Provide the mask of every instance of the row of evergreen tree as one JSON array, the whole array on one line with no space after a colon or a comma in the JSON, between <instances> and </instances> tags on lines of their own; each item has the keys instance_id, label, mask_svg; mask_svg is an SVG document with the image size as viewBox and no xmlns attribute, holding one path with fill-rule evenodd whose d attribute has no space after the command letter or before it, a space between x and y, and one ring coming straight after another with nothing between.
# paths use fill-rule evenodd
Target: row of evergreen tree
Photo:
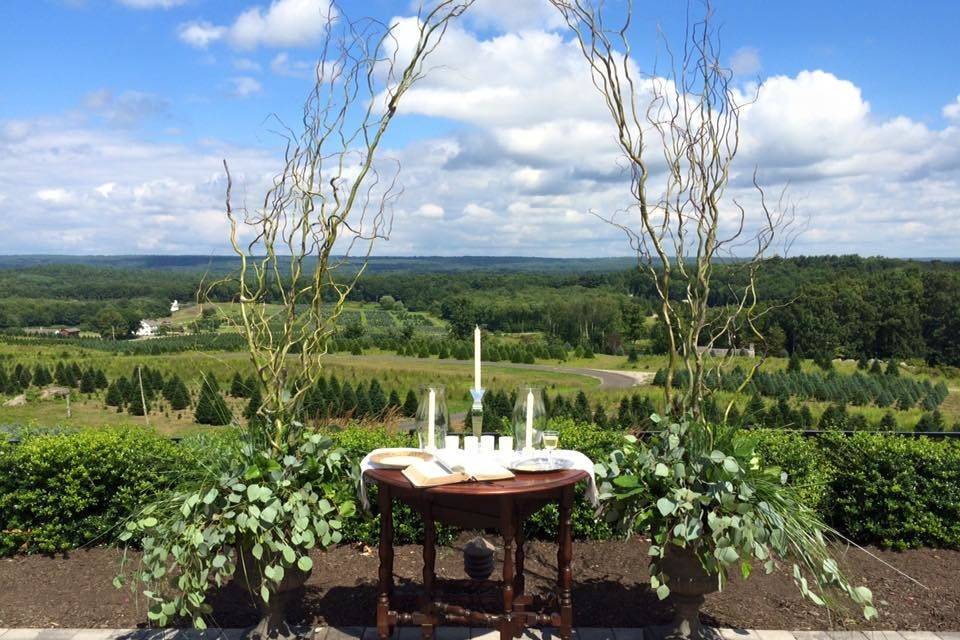
<instances>
[{"instance_id":1,"label":"row of evergreen tree","mask_svg":"<svg viewBox=\"0 0 960 640\"><path fill-rule=\"evenodd\" d=\"M777 398L783 397L866 406L873 404L881 408L894 407L902 411L918 406L929 412L938 408L948 395L948 389L942 381L935 385L928 379L921 380L899 375L896 365L892 360L885 371L881 370L876 360L868 375L858 372L851 375L841 375L833 371L825 372L804 372L791 358L791 364L787 369L770 372L757 371L745 388L745 393ZM742 385L748 374L738 366L728 372L720 373L713 371L706 375L705 381L708 388L733 392ZM666 370L662 369L655 374L654 384L663 386L666 376ZM676 385L684 385L687 375L687 371L680 371L675 375Z\"/></svg>"},{"instance_id":2,"label":"row of evergreen tree","mask_svg":"<svg viewBox=\"0 0 960 640\"><path fill-rule=\"evenodd\" d=\"M352 338L340 335L331 342L331 352L347 352L360 356L366 349L375 348L395 352L399 355L407 357L428 358L432 356L444 359L471 360L474 356L473 344L468 340L459 340L448 338L428 338L398 339L375 334L359 338ZM484 361L495 362L499 361L531 364L538 360L567 360L570 349L558 343L550 344L540 341L528 343L513 343L488 341L482 347L481 357ZM574 356L579 357L592 357L593 353L588 349L576 349Z\"/></svg>"},{"instance_id":3,"label":"row of evergreen tree","mask_svg":"<svg viewBox=\"0 0 960 640\"><path fill-rule=\"evenodd\" d=\"M0 366L0 394L16 395L31 387L41 388L54 384L71 388L77 388L82 393L91 393L107 387L107 378L102 369L89 368L81 368L76 362L66 363L59 361L52 371L43 363L38 363L31 369L26 365L18 362L9 373L5 367Z\"/></svg>"}]
</instances>

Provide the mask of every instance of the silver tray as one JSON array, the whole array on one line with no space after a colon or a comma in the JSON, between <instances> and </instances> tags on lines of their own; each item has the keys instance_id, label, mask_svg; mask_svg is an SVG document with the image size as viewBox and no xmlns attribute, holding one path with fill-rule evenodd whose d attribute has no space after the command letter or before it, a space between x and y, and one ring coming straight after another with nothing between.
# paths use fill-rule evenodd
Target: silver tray
<instances>
[{"instance_id":1,"label":"silver tray","mask_svg":"<svg viewBox=\"0 0 960 640\"><path fill-rule=\"evenodd\" d=\"M507 466L511 471L522 473L531 473L546 472L569 469L574 466L573 462L564 458L541 456L534 456L511 461Z\"/></svg>"}]
</instances>

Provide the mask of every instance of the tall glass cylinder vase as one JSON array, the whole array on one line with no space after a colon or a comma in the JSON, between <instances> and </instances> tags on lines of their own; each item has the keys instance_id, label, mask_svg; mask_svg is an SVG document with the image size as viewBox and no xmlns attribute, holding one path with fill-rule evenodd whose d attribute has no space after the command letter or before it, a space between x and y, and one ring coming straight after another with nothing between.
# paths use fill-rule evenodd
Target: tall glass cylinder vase
<instances>
[{"instance_id":1,"label":"tall glass cylinder vase","mask_svg":"<svg viewBox=\"0 0 960 640\"><path fill-rule=\"evenodd\" d=\"M416 427L420 448L429 451L441 450L445 445L445 439L448 429L448 417L444 385L432 384L420 388L420 399L417 412Z\"/></svg>"},{"instance_id":2,"label":"tall glass cylinder vase","mask_svg":"<svg viewBox=\"0 0 960 640\"><path fill-rule=\"evenodd\" d=\"M525 451L531 451L540 447L542 440L542 434L547 425L547 417L540 388L532 386L524 385L518 390L517 397L513 412L514 440L514 446L516 450Z\"/></svg>"}]
</instances>

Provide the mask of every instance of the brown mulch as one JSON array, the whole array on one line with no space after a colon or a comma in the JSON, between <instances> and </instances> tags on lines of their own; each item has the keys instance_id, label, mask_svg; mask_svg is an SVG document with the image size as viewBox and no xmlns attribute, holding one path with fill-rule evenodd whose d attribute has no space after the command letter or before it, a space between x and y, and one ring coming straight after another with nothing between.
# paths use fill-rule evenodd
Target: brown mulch
<instances>
[{"instance_id":1,"label":"brown mulch","mask_svg":"<svg viewBox=\"0 0 960 640\"><path fill-rule=\"evenodd\" d=\"M841 564L855 583L870 586L882 617L875 623L866 623L855 611L839 617L800 599L787 566L768 576L756 573L748 580L733 579L723 592L709 595L702 613L703 621L716 626L768 629L821 629L838 628L924 630L960 630L960 551L924 549L901 552L869 550L926 586L921 587L858 550L839 549ZM57 556L22 556L0 559L0 627L80 627L127 628L146 624L143 599L134 597L128 588L117 590L111 584L122 552L108 548L94 548ZM637 627L666 622L671 614L668 603L659 602L646 583L647 543L637 539L626 542L579 542L574 544L574 621L577 626ZM343 546L313 554L315 568L302 600L290 617L303 624L372 625L375 621L377 550ZM211 597L215 624L225 627L244 627L255 623L257 614L246 593L234 585ZM556 545L537 541L527 546L527 590L534 593L550 584L556 573ZM413 591L421 574L421 550L417 545L396 547L395 570L399 593ZM461 547L468 537L464 534L453 546L438 549L437 568L439 577L463 578Z\"/></svg>"}]
</instances>

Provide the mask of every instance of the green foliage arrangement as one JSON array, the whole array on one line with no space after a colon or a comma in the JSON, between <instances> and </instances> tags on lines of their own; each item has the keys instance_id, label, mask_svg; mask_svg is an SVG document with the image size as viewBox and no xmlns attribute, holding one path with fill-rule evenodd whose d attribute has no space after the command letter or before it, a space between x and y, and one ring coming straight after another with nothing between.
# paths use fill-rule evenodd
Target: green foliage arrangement
<instances>
[{"instance_id":1,"label":"green foliage arrangement","mask_svg":"<svg viewBox=\"0 0 960 640\"><path fill-rule=\"evenodd\" d=\"M147 618L162 626L177 617L190 618L196 628L206 628L203 616L211 611L205 597L212 582L219 587L236 575L259 588L259 595L266 603L288 574L313 568L309 550L341 542L343 518L354 515L353 486L345 456L327 437L314 433L279 461L251 443L243 444L235 460L230 460L209 484L203 482L148 505L127 523L119 538L122 542L138 537L143 541L142 564L135 576L151 603ZM244 565L252 560L258 567ZM114 582L120 587L121 576Z\"/></svg>"},{"instance_id":2,"label":"green foliage arrangement","mask_svg":"<svg viewBox=\"0 0 960 640\"><path fill-rule=\"evenodd\" d=\"M683 548L694 554L708 575L716 576L721 589L729 571L737 571L747 579L757 565L770 574L780 560L792 563L794 579L802 596L819 605L826 605L829 592L840 592L861 608L867 620L877 615L869 588L851 585L829 553L824 537L833 531L813 510L805 505L787 483L787 474L777 467L765 467L758 456L756 442L734 428L682 421L666 422L656 415L655 422L661 423L661 431L647 444L631 436L597 468L603 479L601 498L607 502L607 517L625 533L642 532L651 536L650 584L661 600L670 594L669 576L663 571L663 561Z\"/></svg>"}]
</instances>

